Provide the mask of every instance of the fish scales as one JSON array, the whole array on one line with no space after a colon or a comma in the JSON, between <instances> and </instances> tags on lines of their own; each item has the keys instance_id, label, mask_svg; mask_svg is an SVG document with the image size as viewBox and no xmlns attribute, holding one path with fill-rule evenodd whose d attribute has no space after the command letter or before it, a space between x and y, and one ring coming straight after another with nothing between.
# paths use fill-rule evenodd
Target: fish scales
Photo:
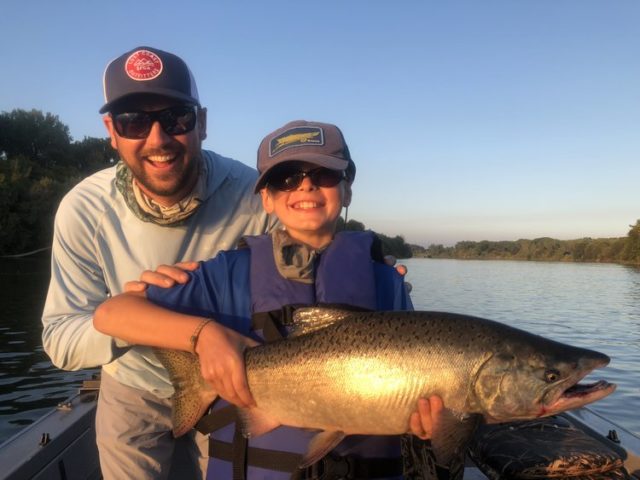
<instances>
[{"instance_id":1,"label":"fish scales","mask_svg":"<svg viewBox=\"0 0 640 480\"><path fill-rule=\"evenodd\" d=\"M291 425L312 424L325 429L350 422L348 430L371 434L403 433L407 427L408 418L420 397L437 394L442 396L446 404L462 411L470 380L469 375L485 357L484 350L476 348L459 333L469 328L465 319L436 317L428 315L400 315L390 318L380 315L372 321L372 314L356 315L324 329L307 335L248 351L246 357L248 380L253 395L259 405L263 405L283 423ZM357 414L361 409L371 413L366 418Z\"/></svg>"}]
</instances>

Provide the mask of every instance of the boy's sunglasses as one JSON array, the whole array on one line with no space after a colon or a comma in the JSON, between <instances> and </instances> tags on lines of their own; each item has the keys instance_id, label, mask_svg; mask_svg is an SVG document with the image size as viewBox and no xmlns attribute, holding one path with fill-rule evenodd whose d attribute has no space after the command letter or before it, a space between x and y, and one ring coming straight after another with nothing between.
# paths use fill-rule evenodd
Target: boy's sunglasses
<instances>
[{"instance_id":1,"label":"boy's sunglasses","mask_svg":"<svg viewBox=\"0 0 640 480\"><path fill-rule=\"evenodd\" d=\"M194 106L182 105L168 108L162 110L149 112L143 111L112 113L113 122L115 129L119 136L130 139L145 139L149 134L153 125L157 120L165 133L172 136L185 134L193 130L196 124L197 114L197 108Z\"/></svg>"},{"instance_id":2,"label":"boy's sunglasses","mask_svg":"<svg viewBox=\"0 0 640 480\"><path fill-rule=\"evenodd\" d=\"M305 171L295 167L285 167L281 168L275 168L268 176L266 184L280 191L292 191L299 187L306 176L315 186L328 188L336 186L339 182L346 178L345 172L326 168L317 168L309 171Z\"/></svg>"}]
</instances>

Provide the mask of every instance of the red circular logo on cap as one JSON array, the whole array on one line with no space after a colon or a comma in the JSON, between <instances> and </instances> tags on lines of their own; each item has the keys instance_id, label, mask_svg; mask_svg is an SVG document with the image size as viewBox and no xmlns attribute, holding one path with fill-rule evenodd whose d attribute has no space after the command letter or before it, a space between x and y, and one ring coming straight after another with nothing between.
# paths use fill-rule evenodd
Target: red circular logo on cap
<instances>
[{"instance_id":1,"label":"red circular logo on cap","mask_svg":"<svg viewBox=\"0 0 640 480\"><path fill-rule=\"evenodd\" d=\"M129 56L125 64L125 70L128 76L134 80L141 81L151 80L157 78L163 70L163 65L161 59L153 52L146 50L138 50Z\"/></svg>"}]
</instances>

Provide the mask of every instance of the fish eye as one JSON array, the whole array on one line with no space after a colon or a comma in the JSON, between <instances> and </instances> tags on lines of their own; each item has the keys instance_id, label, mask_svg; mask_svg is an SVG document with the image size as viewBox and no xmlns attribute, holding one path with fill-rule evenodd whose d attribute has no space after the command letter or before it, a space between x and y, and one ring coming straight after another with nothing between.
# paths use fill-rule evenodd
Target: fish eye
<instances>
[{"instance_id":1,"label":"fish eye","mask_svg":"<svg viewBox=\"0 0 640 480\"><path fill-rule=\"evenodd\" d=\"M556 381L560 378L560 372L556 369L549 369L545 371L544 375L544 379L546 383L552 383Z\"/></svg>"}]
</instances>

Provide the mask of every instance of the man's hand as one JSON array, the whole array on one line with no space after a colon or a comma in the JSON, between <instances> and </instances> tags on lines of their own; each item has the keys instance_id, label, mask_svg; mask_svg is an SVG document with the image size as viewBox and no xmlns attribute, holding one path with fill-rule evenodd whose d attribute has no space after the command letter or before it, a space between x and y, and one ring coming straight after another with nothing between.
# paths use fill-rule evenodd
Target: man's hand
<instances>
[{"instance_id":1,"label":"man's hand","mask_svg":"<svg viewBox=\"0 0 640 480\"><path fill-rule=\"evenodd\" d=\"M427 399L423 398L419 399L418 404L418 410L411 415L409 425L411 433L423 440L426 440L432 438L434 430L434 425L438 420L444 408L443 401L439 396L433 395Z\"/></svg>"},{"instance_id":2,"label":"man's hand","mask_svg":"<svg viewBox=\"0 0 640 480\"><path fill-rule=\"evenodd\" d=\"M185 271L194 271L200 266L198 262L192 261L190 262L180 262L174 265L160 265L155 271L145 270L141 275L139 280L127 282L124 286L124 293L131 293L144 292L150 284L162 288L168 288L178 284L183 284L187 282L189 278Z\"/></svg>"},{"instance_id":3,"label":"man's hand","mask_svg":"<svg viewBox=\"0 0 640 480\"><path fill-rule=\"evenodd\" d=\"M250 392L247 381L244 360L244 351L248 348L258 345L257 342L215 322L210 322L202 330L198 338L196 349L200 363L202 376L222 398L240 407L248 407L255 406L255 401Z\"/></svg>"},{"instance_id":4,"label":"man's hand","mask_svg":"<svg viewBox=\"0 0 640 480\"><path fill-rule=\"evenodd\" d=\"M389 266L395 266L397 272L402 276L406 276L408 270L406 266L402 264L396 265L396 260L395 256L391 255L384 255L384 263ZM404 281L407 293L410 293L412 289L411 283Z\"/></svg>"}]
</instances>

